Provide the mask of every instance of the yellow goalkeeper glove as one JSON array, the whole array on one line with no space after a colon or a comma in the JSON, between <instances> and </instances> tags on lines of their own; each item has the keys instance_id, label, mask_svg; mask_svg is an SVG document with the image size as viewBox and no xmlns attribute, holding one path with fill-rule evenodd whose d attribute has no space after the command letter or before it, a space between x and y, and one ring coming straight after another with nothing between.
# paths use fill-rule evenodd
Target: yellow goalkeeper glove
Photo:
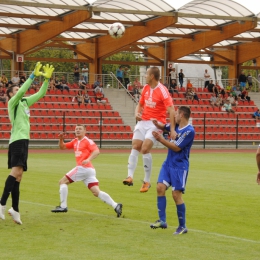
<instances>
[{"instance_id":1,"label":"yellow goalkeeper glove","mask_svg":"<svg viewBox=\"0 0 260 260\"><path fill-rule=\"evenodd\" d=\"M40 70L42 66L43 65L39 62L37 62L35 66L34 71L31 73L30 78L33 80L35 76L40 76L44 73L40 72Z\"/></svg>"},{"instance_id":2,"label":"yellow goalkeeper glove","mask_svg":"<svg viewBox=\"0 0 260 260\"><path fill-rule=\"evenodd\" d=\"M50 67L48 63L46 66L43 66L44 73L41 74L46 78L44 79L50 79L54 70L54 68L51 64Z\"/></svg>"}]
</instances>

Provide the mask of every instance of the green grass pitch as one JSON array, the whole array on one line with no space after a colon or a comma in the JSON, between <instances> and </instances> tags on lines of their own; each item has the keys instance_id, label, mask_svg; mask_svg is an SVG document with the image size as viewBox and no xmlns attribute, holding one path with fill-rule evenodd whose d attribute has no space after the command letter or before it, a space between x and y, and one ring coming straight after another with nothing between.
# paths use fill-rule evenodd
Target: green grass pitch
<instances>
[{"instance_id":1,"label":"green grass pitch","mask_svg":"<svg viewBox=\"0 0 260 260\"><path fill-rule=\"evenodd\" d=\"M135 175L133 187L124 186L121 181L126 177L128 153L101 153L93 162L97 172L101 190L106 191L117 202L123 203L123 214L121 218L117 218L113 209L93 196L82 183L75 183L69 186L68 213L58 214L51 213L51 209L59 204L59 188L58 181L66 172L75 166L75 161L73 153L35 153L29 151L28 172L24 173L23 180L21 184L20 211L23 225L16 225L6 213L6 221L0 221L1 253L1 259L31 260L46 259L132 259L174 259L197 260L211 259L238 260L248 260L259 259L260 238L259 233L260 203L259 205L260 188L255 182L257 170L255 160L255 151L245 153L239 152L227 152L219 153L204 151L199 153L191 152L190 161L190 170L184 199L186 204L188 234L177 236L172 236L177 224L176 209L169 190L167 194L167 222L169 227L164 230L159 229L155 230L150 229L149 224L158 219L156 204L156 181L160 167L166 155L166 148L162 154L153 153L153 163L152 186L148 193L139 193L143 176L142 159L140 155L137 169ZM0 194L2 191L6 177L9 173L7 166L7 157L6 153L0 153ZM7 204L7 210L10 206L11 197Z\"/></svg>"}]
</instances>

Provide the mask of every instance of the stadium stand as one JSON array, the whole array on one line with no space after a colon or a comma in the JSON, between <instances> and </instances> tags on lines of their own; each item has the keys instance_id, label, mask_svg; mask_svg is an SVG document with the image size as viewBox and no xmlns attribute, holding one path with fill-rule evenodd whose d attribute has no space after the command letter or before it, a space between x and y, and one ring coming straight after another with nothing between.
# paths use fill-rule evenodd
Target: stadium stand
<instances>
[{"instance_id":1,"label":"stadium stand","mask_svg":"<svg viewBox=\"0 0 260 260\"><path fill-rule=\"evenodd\" d=\"M77 89L71 89L70 92L64 91L63 93L59 90L49 90L46 96L31 107L31 140L46 139L52 140L57 138L58 134L63 130L63 118L65 114L65 129L69 138L74 138L74 128L77 123L86 125L89 137L94 140L125 140L131 140L132 136L132 130L130 126L124 124L124 121L119 112L113 109L107 98L105 104L97 104L94 98L94 93L92 89L87 89L89 95L92 99L92 103L86 105L82 104L78 105L76 101L72 102L72 98L76 95ZM200 141L204 140L209 141L235 141L237 137L239 141L257 141L260 129L256 120L252 118L252 114L257 108L253 101L239 101L235 114L229 114L216 107L212 107L209 102L210 96L206 89L197 88L197 91L200 101L186 101L184 94L186 89L182 88L178 94L174 92L173 97L176 110L179 105L189 105L192 111L192 123L196 132L195 140ZM11 126L8 118L7 109L7 104L0 103L0 139L9 139ZM33 94L34 90L29 90L28 93Z\"/></svg>"}]
</instances>

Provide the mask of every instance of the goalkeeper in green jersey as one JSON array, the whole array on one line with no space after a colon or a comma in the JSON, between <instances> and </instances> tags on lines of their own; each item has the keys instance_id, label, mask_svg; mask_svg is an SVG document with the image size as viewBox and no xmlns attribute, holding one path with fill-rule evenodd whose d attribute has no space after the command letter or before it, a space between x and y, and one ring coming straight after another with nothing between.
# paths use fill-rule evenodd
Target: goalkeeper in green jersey
<instances>
[{"instance_id":1,"label":"goalkeeper in green jersey","mask_svg":"<svg viewBox=\"0 0 260 260\"><path fill-rule=\"evenodd\" d=\"M19 211L19 189L22 178L23 172L28 170L27 169L28 148L30 136L30 112L29 107L31 106L46 94L49 82L54 69L52 65L43 66L43 73L40 70L42 66L40 62L38 62L30 76L20 88L18 85L13 85L7 89L7 95L9 99L8 104L8 114L12 126L11 135L9 142L8 155L8 169L12 169L6 180L5 185L0 202L0 219L5 220L5 209L7 200L11 192L12 198L12 206L8 211L9 215L11 215L15 223L22 224ZM24 95L31 85L35 76L43 76L45 79L39 91L33 95L24 98Z\"/></svg>"}]
</instances>

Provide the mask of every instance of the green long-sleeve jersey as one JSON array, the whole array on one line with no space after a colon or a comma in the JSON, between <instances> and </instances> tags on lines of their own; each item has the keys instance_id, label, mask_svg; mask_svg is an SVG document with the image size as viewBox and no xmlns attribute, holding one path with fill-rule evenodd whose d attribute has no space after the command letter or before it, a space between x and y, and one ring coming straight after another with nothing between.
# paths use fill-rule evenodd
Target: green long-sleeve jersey
<instances>
[{"instance_id":1,"label":"green long-sleeve jersey","mask_svg":"<svg viewBox=\"0 0 260 260\"><path fill-rule=\"evenodd\" d=\"M31 106L46 94L48 86L49 81L45 79L43 84L38 92L28 97L24 97L24 95L30 86L33 80L30 78L28 78L15 95L9 100L8 105L8 113L10 121L12 126L11 133L11 137L9 141L9 144L15 141L23 139L30 139L30 112L29 107Z\"/></svg>"}]
</instances>

